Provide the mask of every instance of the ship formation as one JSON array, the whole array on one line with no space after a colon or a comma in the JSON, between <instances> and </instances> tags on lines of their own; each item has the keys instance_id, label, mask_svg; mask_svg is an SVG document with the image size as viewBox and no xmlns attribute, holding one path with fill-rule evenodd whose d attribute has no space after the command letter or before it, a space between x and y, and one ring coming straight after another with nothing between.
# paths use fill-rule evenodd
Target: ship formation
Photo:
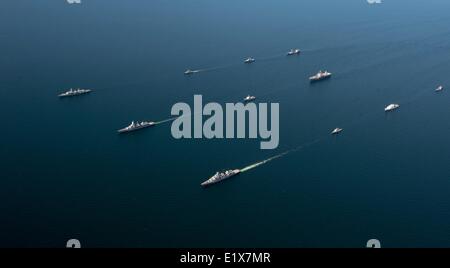
<instances>
[{"instance_id":1,"label":"ship formation","mask_svg":"<svg viewBox=\"0 0 450 268\"><path fill-rule=\"evenodd\" d=\"M201 186L206 187L218 183L235 176L249 169L245 168L243 169L233 169L217 172L208 179L201 183ZM135 131L154 126L157 124L164 122L172 121L174 119L167 119L157 123L150 121L142 121L138 122L132 121L130 125L129 125L116 131L121 134ZM90 89L84 89L80 88L76 89L71 88L69 90L59 94L58 97L62 98L83 95L93 91ZM325 80L331 78L332 74L331 72L321 70L308 78L311 83ZM398 109L400 105L396 103L388 104L384 109L385 112L391 112ZM300 55L301 50L297 48L292 48L284 55L291 56ZM207 70L196 70L188 69L184 71L184 75L189 76ZM257 98L251 95L247 95L242 101L244 103L252 102ZM330 134L334 136L339 135L344 130L341 128L334 128ZM249 57L242 61L246 64L251 64L256 62L255 58ZM440 85L433 90L436 92L440 92L444 90L444 86ZM272 157L277 159L278 157ZM267 162L267 160L262 162Z\"/></svg>"}]
</instances>

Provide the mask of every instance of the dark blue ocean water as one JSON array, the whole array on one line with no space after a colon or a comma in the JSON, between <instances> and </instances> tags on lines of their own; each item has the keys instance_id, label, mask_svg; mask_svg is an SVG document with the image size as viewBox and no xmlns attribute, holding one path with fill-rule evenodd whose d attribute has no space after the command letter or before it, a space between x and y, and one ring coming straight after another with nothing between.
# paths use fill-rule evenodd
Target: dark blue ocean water
<instances>
[{"instance_id":1,"label":"dark blue ocean water","mask_svg":"<svg viewBox=\"0 0 450 268\"><path fill-rule=\"evenodd\" d=\"M448 92L437 94L433 91L440 83L450 88L450 1L386 0L381 5L369 5L365 0L292 0L280 1L258 0L199 0L193 1L171 0L83 0L82 4L69 5L63 0L6 0L0 5L0 167L0 247L63 247L69 238L79 239L83 247L364 247L367 239L376 238L386 247L450 246L450 96ZM235 102L249 94L256 95L260 102L280 102L280 146L275 150L259 150L259 140L175 140L170 133L170 123L124 136L117 135L115 130L125 126L132 120L162 120L170 117L170 106L179 101L192 103L194 94L203 94L204 101ZM208 189L203 189L198 185L220 168L240 168L323 136L319 143L283 157ZM63 100L55 96L69 87L93 88L94 92L87 96ZM306 78L320 69L327 69L335 75L328 81L310 85ZM382 109L389 103L400 103L400 110L387 115ZM298 47L304 51L300 57L285 57L286 50ZM189 77L182 75L186 68L208 70ZM341 136L333 138L327 134L337 126L345 128ZM248 55L257 58L255 64L245 66L242 62Z\"/></svg>"}]
</instances>

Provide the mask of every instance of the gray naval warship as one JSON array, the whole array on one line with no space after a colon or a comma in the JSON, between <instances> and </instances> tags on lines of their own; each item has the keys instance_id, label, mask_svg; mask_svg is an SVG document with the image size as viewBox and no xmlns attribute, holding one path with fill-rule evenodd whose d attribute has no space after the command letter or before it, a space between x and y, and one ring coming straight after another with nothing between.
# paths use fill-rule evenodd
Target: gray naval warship
<instances>
[{"instance_id":1,"label":"gray naval warship","mask_svg":"<svg viewBox=\"0 0 450 268\"><path fill-rule=\"evenodd\" d=\"M312 82L320 81L331 77L332 73L331 73L327 71L319 71L316 75L309 77L309 80Z\"/></svg>"},{"instance_id":2,"label":"gray naval warship","mask_svg":"<svg viewBox=\"0 0 450 268\"><path fill-rule=\"evenodd\" d=\"M71 88L70 90L65 92L58 95L58 97L68 97L80 95L86 94L91 92L93 90L87 89L75 89L75 90Z\"/></svg>"},{"instance_id":3,"label":"gray naval warship","mask_svg":"<svg viewBox=\"0 0 450 268\"><path fill-rule=\"evenodd\" d=\"M233 170L228 170L220 172L216 172L212 177L202 183L201 182L201 186L205 187L210 185L215 184L229 178L239 174L241 172L239 169L235 169Z\"/></svg>"},{"instance_id":4,"label":"gray naval warship","mask_svg":"<svg viewBox=\"0 0 450 268\"><path fill-rule=\"evenodd\" d=\"M155 122L145 122L147 121L137 122L132 121L132 123L128 126L124 128L118 130L117 132L120 133L125 133L134 131L152 126L156 125L155 124Z\"/></svg>"}]
</instances>

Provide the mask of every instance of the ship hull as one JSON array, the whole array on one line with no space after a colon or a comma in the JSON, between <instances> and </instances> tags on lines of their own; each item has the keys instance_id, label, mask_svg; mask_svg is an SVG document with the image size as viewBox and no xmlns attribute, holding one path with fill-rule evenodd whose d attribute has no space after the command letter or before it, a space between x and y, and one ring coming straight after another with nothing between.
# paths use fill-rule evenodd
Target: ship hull
<instances>
[{"instance_id":1,"label":"ship hull","mask_svg":"<svg viewBox=\"0 0 450 268\"><path fill-rule=\"evenodd\" d=\"M385 112L390 112L395 110L399 108L392 108L390 109L385 109Z\"/></svg>"},{"instance_id":2,"label":"ship hull","mask_svg":"<svg viewBox=\"0 0 450 268\"><path fill-rule=\"evenodd\" d=\"M73 97L87 94L91 93L91 91L87 91L87 92L80 93L67 95L61 94L57 96L61 98Z\"/></svg>"},{"instance_id":3,"label":"ship hull","mask_svg":"<svg viewBox=\"0 0 450 268\"><path fill-rule=\"evenodd\" d=\"M149 124L149 125L138 127L131 129L121 129L117 131L120 134L132 132L140 130L146 128L153 126L155 125L153 124Z\"/></svg>"},{"instance_id":4,"label":"ship hull","mask_svg":"<svg viewBox=\"0 0 450 268\"><path fill-rule=\"evenodd\" d=\"M331 78L331 75L327 76L319 78L310 78L310 82L312 83L321 81L326 80Z\"/></svg>"}]
</instances>

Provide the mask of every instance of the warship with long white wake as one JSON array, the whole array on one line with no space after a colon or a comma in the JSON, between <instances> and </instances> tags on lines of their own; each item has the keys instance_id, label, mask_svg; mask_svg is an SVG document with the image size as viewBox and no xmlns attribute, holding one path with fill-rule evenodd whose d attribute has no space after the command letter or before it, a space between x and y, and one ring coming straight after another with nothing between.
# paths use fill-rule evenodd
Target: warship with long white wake
<instances>
[{"instance_id":1,"label":"warship with long white wake","mask_svg":"<svg viewBox=\"0 0 450 268\"><path fill-rule=\"evenodd\" d=\"M58 95L60 97L68 97L80 95L86 94L91 92L93 90L87 89L73 89L71 88L70 90L65 92Z\"/></svg>"},{"instance_id":2,"label":"warship with long white wake","mask_svg":"<svg viewBox=\"0 0 450 268\"><path fill-rule=\"evenodd\" d=\"M132 123L128 126L124 128L118 130L118 133L123 133L130 132L145 128L155 125L155 122L148 122L144 121L140 122L136 122L132 121Z\"/></svg>"},{"instance_id":3,"label":"warship with long white wake","mask_svg":"<svg viewBox=\"0 0 450 268\"><path fill-rule=\"evenodd\" d=\"M233 176L237 175L241 172L239 169L235 169L233 170L228 170L220 172L216 172L212 177L202 183L201 182L201 186L205 186L204 187L220 182Z\"/></svg>"},{"instance_id":4,"label":"warship with long white wake","mask_svg":"<svg viewBox=\"0 0 450 268\"><path fill-rule=\"evenodd\" d=\"M192 70L188 69L183 73L186 75L191 75L196 73L200 71L196 70Z\"/></svg>"}]
</instances>

